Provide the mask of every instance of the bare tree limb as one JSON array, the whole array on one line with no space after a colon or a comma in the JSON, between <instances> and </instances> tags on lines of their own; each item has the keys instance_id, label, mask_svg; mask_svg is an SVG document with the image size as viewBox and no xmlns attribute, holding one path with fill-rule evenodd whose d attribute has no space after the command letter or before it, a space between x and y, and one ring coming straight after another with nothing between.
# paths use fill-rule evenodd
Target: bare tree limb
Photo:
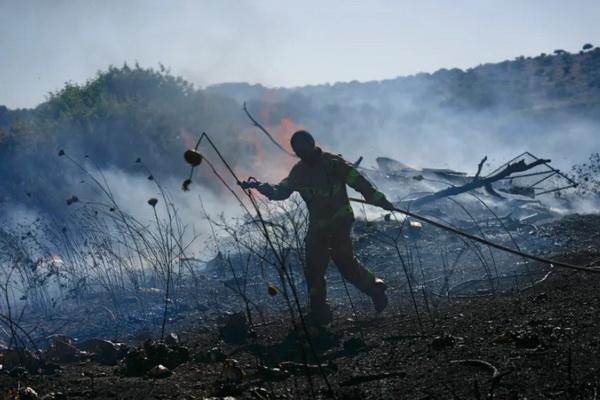
<instances>
[{"instance_id":1,"label":"bare tree limb","mask_svg":"<svg viewBox=\"0 0 600 400\"><path fill-rule=\"evenodd\" d=\"M491 189L491 184L504 178L505 178L514 173L526 171L540 165L549 163L551 161L547 159L540 159L528 164L523 160L510 164L504 169L494 175L484 178L480 178L479 176L482 166L486 159L485 157L479 165L478 172L474 179L466 184L461 186L453 186L423 197L417 199L411 202L411 207L419 207L431 202L438 200L445 197L457 195L463 193L482 187L487 189Z\"/></svg>"},{"instance_id":2,"label":"bare tree limb","mask_svg":"<svg viewBox=\"0 0 600 400\"><path fill-rule=\"evenodd\" d=\"M298 158L294 154L288 151L280 145L264 127L254 118L253 117L249 112L246 105L246 102L244 102L243 107L244 112L245 112L248 117L252 122L254 126L261 130L270 140L273 144L274 144L282 151L291 157Z\"/></svg>"},{"instance_id":3,"label":"bare tree limb","mask_svg":"<svg viewBox=\"0 0 600 400\"><path fill-rule=\"evenodd\" d=\"M476 174L475 177L475 178L479 178L481 172L484 164L487 160L488 157L486 155L480 162L478 165L478 169Z\"/></svg>"}]
</instances>

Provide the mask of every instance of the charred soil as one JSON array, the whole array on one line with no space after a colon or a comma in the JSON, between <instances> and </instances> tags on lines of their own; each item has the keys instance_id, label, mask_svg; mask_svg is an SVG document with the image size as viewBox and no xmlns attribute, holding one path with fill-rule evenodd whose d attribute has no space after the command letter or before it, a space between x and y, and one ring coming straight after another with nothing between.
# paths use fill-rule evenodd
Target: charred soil
<instances>
[{"instance_id":1,"label":"charred soil","mask_svg":"<svg viewBox=\"0 0 600 400\"><path fill-rule=\"evenodd\" d=\"M247 333L228 338L222 319L189 320L177 328L180 336L164 343L131 341L129 352L115 365L102 365L96 358L83 356L75 361L55 363L57 368L47 369L41 374L23 369L0 373L0 398L30 398L24 392L18 397L18 388L32 387L43 399L195 399L232 397L242 399L290 399L313 398L364 399L595 399L600 386L600 320L600 274L551 269L551 274L535 287L478 296L446 297L425 313L423 303L418 319L409 298L395 299L382 315L376 317L366 308L338 305L334 310L336 319L329 327L308 330L309 341L303 329L294 330L288 314L270 317L249 327L240 321L240 328ZM595 266L600 258L600 215L570 216L536 228L535 237L553 239L551 256L582 265ZM168 364L167 372L147 367L140 371L126 370L134 356L138 360L155 358L154 363Z\"/></svg>"}]
</instances>

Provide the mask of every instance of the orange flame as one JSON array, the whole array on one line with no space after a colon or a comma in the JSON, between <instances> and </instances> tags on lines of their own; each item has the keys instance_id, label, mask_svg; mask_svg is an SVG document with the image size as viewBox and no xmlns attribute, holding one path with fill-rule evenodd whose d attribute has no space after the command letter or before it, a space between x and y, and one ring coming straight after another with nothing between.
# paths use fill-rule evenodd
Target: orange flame
<instances>
[{"instance_id":1,"label":"orange flame","mask_svg":"<svg viewBox=\"0 0 600 400\"><path fill-rule=\"evenodd\" d=\"M240 139L251 146L253 157L251 163L251 167L254 175L260 180L276 183L287 176L291 167L299 160L284 153L278 149L260 132L256 129L252 129L244 132ZM296 123L290 118L286 117L281 119L277 126L265 126L275 140L286 150L291 153L290 139L293 133L298 130L303 129L302 125Z\"/></svg>"},{"instance_id":2,"label":"orange flame","mask_svg":"<svg viewBox=\"0 0 600 400\"><path fill-rule=\"evenodd\" d=\"M277 183L287 176L291 168L299 160L283 152L272 143L256 128L252 127L242 131L239 136L239 143L242 148L239 153L251 155L249 162L244 163L239 160L231 160L237 174L242 181L253 175L262 182ZM272 136L284 149L291 153L290 138L295 131L303 129L303 125L295 123L290 117L283 117L276 125L269 122L269 108L264 106L260 113L261 121ZM198 135L182 128L179 133L181 141L186 148L193 148L196 144ZM226 178L227 170L218 162L213 162L214 168ZM207 168L201 168L196 173L198 177L210 177L211 173Z\"/></svg>"}]
</instances>

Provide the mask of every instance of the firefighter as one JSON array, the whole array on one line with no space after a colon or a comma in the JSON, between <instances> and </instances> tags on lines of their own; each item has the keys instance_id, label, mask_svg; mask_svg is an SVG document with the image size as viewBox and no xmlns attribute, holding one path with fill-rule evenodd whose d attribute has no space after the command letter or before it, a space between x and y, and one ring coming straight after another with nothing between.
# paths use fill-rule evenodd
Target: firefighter
<instances>
[{"instance_id":1,"label":"firefighter","mask_svg":"<svg viewBox=\"0 0 600 400\"><path fill-rule=\"evenodd\" d=\"M306 262L304 272L308 289L310 310L309 320L318 325L325 325L332 321L332 313L326 299L325 271L331 258L344 278L372 299L376 312L380 313L387 305L386 286L383 280L376 277L355 258L350 235L354 217L347 193L346 185L360 192L369 203L391 211L394 206L386 198L384 194L380 192L351 165L340 156L325 152L315 145L315 141L311 134L303 130L294 133L291 139L291 147L300 160L290 171L289 176L276 185L257 182L245 182L241 185L246 188L253 187L271 200L285 200L295 191L299 192L306 204L309 212L309 223L305 243Z\"/></svg>"}]
</instances>

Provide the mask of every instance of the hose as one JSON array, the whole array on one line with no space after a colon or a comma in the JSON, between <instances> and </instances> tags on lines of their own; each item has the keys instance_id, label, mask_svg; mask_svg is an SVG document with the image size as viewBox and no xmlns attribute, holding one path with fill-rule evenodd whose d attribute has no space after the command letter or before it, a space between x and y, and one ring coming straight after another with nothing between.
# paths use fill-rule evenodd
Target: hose
<instances>
[{"instance_id":1,"label":"hose","mask_svg":"<svg viewBox=\"0 0 600 400\"><path fill-rule=\"evenodd\" d=\"M534 255L518 250L487 240L483 238L433 220L410 211L395 207L388 211L394 211L424 222L449 232L460 235L464 237L480 243L506 252L549 265L591 273L600 273L600 269L585 267ZM350 201L364 204L373 205L365 200L356 198L350 198Z\"/></svg>"}]
</instances>

